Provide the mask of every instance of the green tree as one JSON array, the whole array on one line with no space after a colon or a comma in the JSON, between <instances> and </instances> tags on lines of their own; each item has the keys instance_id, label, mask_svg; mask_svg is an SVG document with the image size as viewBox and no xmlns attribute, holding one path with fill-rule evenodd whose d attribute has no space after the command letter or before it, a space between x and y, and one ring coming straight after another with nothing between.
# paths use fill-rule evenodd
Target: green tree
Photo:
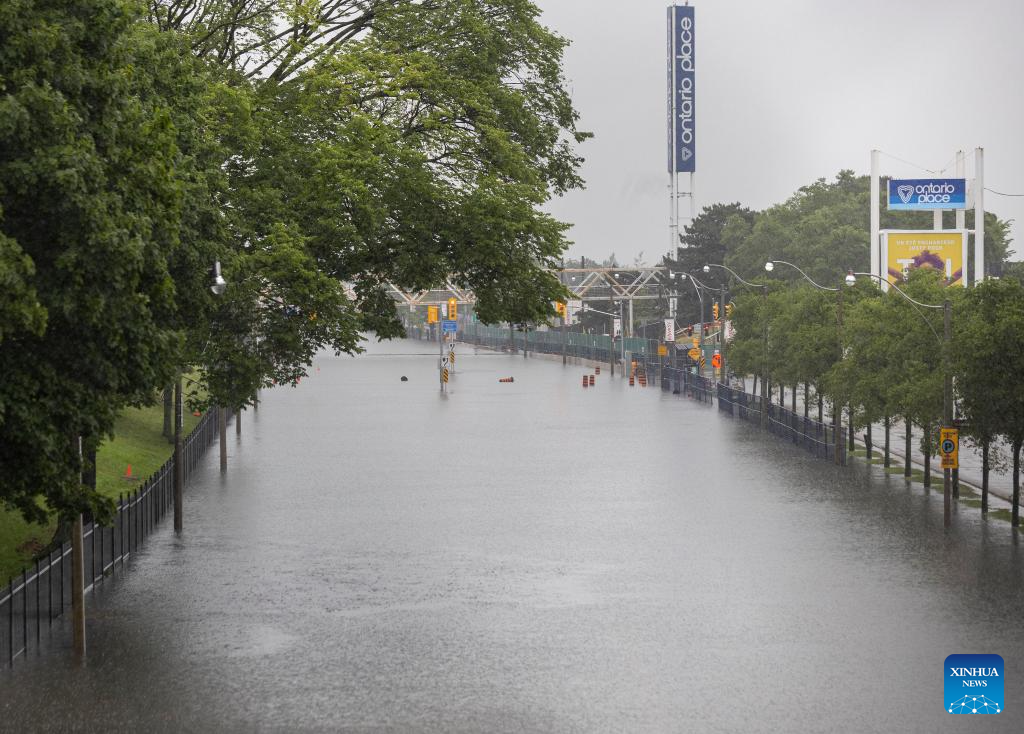
<instances>
[{"instance_id":1,"label":"green tree","mask_svg":"<svg viewBox=\"0 0 1024 734\"><path fill-rule=\"evenodd\" d=\"M1021 447L1024 442L1024 393L1021 389L1021 371L1024 364L1024 286L1014 280L988 280L966 292L955 321L957 390L969 433L982 443L983 449L997 435L1005 436L1010 445L1013 474L1012 524L1019 527ZM982 482L987 490L987 461Z\"/></svg>"},{"instance_id":2,"label":"green tree","mask_svg":"<svg viewBox=\"0 0 1024 734\"><path fill-rule=\"evenodd\" d=\"M168 262L177 245L183 199L179 151L167 101L153 92L148 73L154 58L133 32L133 8L120 0L50 3L33 0L12 0L0 6L0 243L4 280L13 286L0 300L13 317L0 345L0 497L30 519L42 520L45 510L36 499L41 492L49 508L68 516L89 509L102 518L111 507L81 486L77 436L84 436L87 449L110 431L117 412L167 380L182 339L170 319L178 307Z\"/></svg>"},{"instance_id":3,"label":"green tree","mask_svg":"<svg viewBox=\"0 0 1024 734\"><path fill-rule=\"evenodd\" d=\"M729 228L749 229L754 219L754 212L738 203L706 205L680 236L680 245L675 252L665 256L662 264L673 271L697 273L697 277L710 287L717 287L722 284L727 284L727 273L719 268L703 274L702 269L705 264L723 264L726 252L726 233ZM692 287L680 284L677 313L678 318L685 323L695 323L701 319L699 301Z\"/></svg>"}]
</instances>

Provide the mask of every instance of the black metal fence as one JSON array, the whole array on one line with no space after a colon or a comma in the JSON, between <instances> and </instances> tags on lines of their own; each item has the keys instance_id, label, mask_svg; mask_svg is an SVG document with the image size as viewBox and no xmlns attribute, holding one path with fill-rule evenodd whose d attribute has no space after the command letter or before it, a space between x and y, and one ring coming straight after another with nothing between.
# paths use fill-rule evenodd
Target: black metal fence
<instances>
[{"instance_id":1,"label":"black metal fence","mask_svg":"<svg viewBox=\"0 0 1024 734\"><path fill-rule=\"evenodd\" d=\"M804 447L820 458L834 460L836 449L835 426L820 422L794 412L779 405L769 403L767 407L767 429L771 432ZM718 383L717 387L720 411L757 423L761 423L761 398ZM840 462L845 465L847 461L847 450L845 441L839 440Z\"/></svg>"},{"instance_id":2,"label":"black metal fence","mask_svg":"<svg viewBox=\"0 0 1024 734\"><path fill-rule=\"evenodd\" d=\"M44 624L47 629L71 606L72 554L70 542L64 542L9 582L6 588L0 588L0 653L12 667L16 658L27 653L31 645L40 645ZM119 564L123 564L151 533L173 505L173 456L134 492L119 498L113 524L105 527L88 520L83 529L85 584L87 593ZM202 456L218 436L217 424L218 408L212 408L203 417L183 442L183 479L186 483Z\"/></svg>"}]
</instances>

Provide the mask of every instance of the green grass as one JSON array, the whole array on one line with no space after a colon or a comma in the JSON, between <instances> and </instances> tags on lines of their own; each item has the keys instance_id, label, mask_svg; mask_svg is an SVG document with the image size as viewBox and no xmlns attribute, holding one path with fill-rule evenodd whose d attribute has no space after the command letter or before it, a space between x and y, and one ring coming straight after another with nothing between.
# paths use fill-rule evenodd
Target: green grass
<instances>
[{"instance_id":1,"label":"green grass","mask_svg":"<svg viewBox=\"0 0 1024 734\"><path fill-rule=\"evenodd\" d=\"M173 445L162 436L163 416L162 403L138 409L127 409L115 424L115 438L102 444L97 454L97 491L102 495L116 499L120 494L134 491L173 454ZM36 554L49 544L56 530L55 519L45 526L26 523L19 512L4 509L0 514L0 585L4 585L9 577L20 573ZM201 419L186 411L183 423L183 434L187 435ZM128 464L132 467L132 480L124 479Z\"/></svg>"},{"instance_id":2,"label":"green grass","mask_svg":"<svg viewBox=\"0 0 1024 734\"><path fill-rule=\"evenodd\" d=\"M961 498L960 501L963 504L967 506L980 509L982 506L981 500L973 499L969 499Z\"/></svg>"},{"instance_id":3,"label":"green grass","mask_svg":"<svg viewBox=\"0 0 1024 734\"><path fill-rule=\"evenodd\" d=\"M990 510L988 514L989 517L1001 520L1008 522L1012 522L1012 515L1011 511L1004 509L998 509L994 510Z\"/></svg>"}]
</instances>

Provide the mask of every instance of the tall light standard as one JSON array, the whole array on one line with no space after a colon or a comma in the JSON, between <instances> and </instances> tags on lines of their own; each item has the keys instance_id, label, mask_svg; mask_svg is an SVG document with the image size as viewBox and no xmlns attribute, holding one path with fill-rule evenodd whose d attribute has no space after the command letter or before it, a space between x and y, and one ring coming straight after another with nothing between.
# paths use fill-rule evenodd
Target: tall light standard
<instances>
[{"instance_id":1,"label":"tall light standard","mask_svg":"<svg viewBox=\"0 0 1024 734\"><path fill-rule=\"evenodd\" d=\"M711 289L700 281L692 273L680 273L681 279L688 279L693 286L699 300L700 310L700 327L698 335L699 340L698 344L702 356L703 354L704 316L704 306L702 290L706 290L711 291ZM703 374L700 373L699 362L698 363L698 372L703 378Z\"/></svg>"},{"instance_id":2,"label":"tall light standard","mask_svg":"<svg viewBox=\"0 0 1024 734\"><path fill-rule=\"evenodd\" d=\"M184 483L183 430L183 377L179 371L175 385L174 396L174 444L173 465L174 469L173 506L173 524L175 532L181 532L183 528L183 487ZM220 261L215 261L213 270L214 276L210 288L212 293L217 296L223 295L226 290L227 282L222 276ZM225 425L221 422L219 427L222 457L221 461L222 471L226 463ZM223 408L218 411L221 417L219 420L223 421Z\"/></svg>"},{"instance_id":3,"label":"tall light standard","mask_svg":"<svg viewBox=\"0 0 1024 734\"><path fill-rule=\"evenodd\" d=\"M842 355L843 300L842 286L838 287L823 286L812 279L808 274L795 264L786 261L772 260L765 263L765 271L772 272L776 264L786 265L796 270L806 281L819 290L837 293L837 335L840 359ZM842 441L841 418L841 408L836 398L834 402L834 458L837 465L842 465ZM846 277L844 282L848 285L853 285L855 281L854 275L850 273ZM852 412L849 420L852 426Z\"/></svg>"},{"instance_id":4,"label":"tall light standard","mask_svg":"<svg viewBox=\"0 0 1024 734\"><path fill-rule=\"evenodd\" d=\"M914 299L893 283L877 274L857 272L847 276L848 282L855 276L871 277L893 289L913 306L939 342L943 349L943 428L953 428L952 403L951 330L951 301L947 296L941 305L923 303ZM944 488L944 527L948 529L951 525L952 476L950 469L943 468ZM942 338L920 308L943 310L944 334ZM906 457L909 466L910 455Z\"/></svg>"},{"instance_id":5,"label":"tall light standard","mask_svg":"<svg viewBox=\"0 0 1024 734\"><path fill-rule=\"evenodd\" d=\"M726 319L725 286L724 283L720 285L719 294L719 313L722 321L720 342L721 344L720 356L721 362L721 375L724 381L728 386L727 370L725 350L725 327ZM741 283L750 288L760 288L764 295L767 291L767 286L763 284L757 284L747 281L732 269L722 264L708 263L703 266L703 271L709 274L712 267L720 268L728 272Z\"/></svg>"}]
</instances>

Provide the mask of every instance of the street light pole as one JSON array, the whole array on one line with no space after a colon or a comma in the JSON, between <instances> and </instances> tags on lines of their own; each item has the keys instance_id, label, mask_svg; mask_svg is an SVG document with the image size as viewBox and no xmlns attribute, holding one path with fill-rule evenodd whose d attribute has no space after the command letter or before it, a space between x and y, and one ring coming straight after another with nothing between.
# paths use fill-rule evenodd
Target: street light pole
<instances>
[{"instance_id":1,"label":"street light pole","mask_svg":"<svg viewBox=\"0 0 1024 734\"><path fill-rule=\"evenodd\" d=\"M765 263L766 271L771 272L776 264L782 264L791 267L799 272L801 276L813 286L819 290L837 292L837 334L839 354L839 358L842 359L843 351L842 341L843 319L843 282L836 288L821 285L812 279L808 274L795 264L786 261L772 260ZM842 465L842 435L841 410L838 399L833 399L834 444L834 460L837 465ZM852 273L847 275L844 282L848 285L852 285L855 281ZM852 435L852 409L850 429ZM795 405L795 391L794 393L794 407Z\"/></svg>"},{"instance_id":2,"label":"street light pole","mask_svg":"<svg viewBox=\"0 0 1024 734\"><path fill-rule=\"evenodd\" d=\"M918 309L918 313L937 339L943 344L943 428L952 428L952 371L951 360L952 322L951 299L945 298L942 305L926 304L912 298L892 282L887 282L889 287ZM952 498L952 475L950 469L944 469L944 493L943 497L944 509L944 528L951 528ZM920 308L943 309L944 331L943 337L940 339L936 330L920 310ZM887 281L876 273L852 273L847 277L864 275L878 280L880 284ZM908 468L910 465L910 455L906 457ZM908 447L909 445L909 426L908 428Z\"/></svg>"}]
</instances>

